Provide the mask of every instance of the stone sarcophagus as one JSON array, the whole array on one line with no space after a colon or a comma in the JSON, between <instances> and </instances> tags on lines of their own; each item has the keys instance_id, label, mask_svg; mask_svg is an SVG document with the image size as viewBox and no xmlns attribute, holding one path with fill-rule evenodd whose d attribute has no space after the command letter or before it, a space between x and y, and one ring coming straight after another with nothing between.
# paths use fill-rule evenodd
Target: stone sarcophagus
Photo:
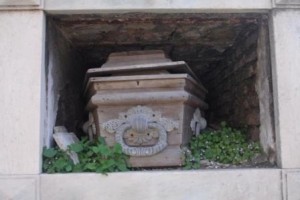
<instances>
[{"instance_id":1,"label":"stone sarcophagus","mask_svg":"<svg viewBox=\"0 0 300 200\"><path fill-rule=\"evenodd\" d=\"M207 92L188 67L184 61L173 62L165 57L162 51L147 51L145 52L130 52L113 54L109 57L108 62L100 68L91 69L87 72L86 79L85 95L88 101L87 108L89 115L88 131L91 139L99 135L105 138L108 145L112 145L117 142L121 145L124 153L130 156L130 163L132 167L148 167L179 166L183 164L182 153L181 147L188 143L193 134L199 133L206 125L205 119L201 116L201 112L208 108L207 104L203 101Z\"/></svg>"}]
</instances>

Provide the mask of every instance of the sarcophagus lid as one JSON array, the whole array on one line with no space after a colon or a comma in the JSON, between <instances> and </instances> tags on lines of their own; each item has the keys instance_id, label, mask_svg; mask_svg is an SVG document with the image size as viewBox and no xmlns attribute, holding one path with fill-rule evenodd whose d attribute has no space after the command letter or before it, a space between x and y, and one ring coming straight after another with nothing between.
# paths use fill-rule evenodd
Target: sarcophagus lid
<instances>
[{"instance_id":1,"label":"sarcophagus lid","mask_svg":"<svg viewBox=\"0 0 300 200\"><path fill-rule=\"evenodd\" d=\"M131 75L135 75L166 74L183 74L181 73L188 74L196 80L202 86L201 82L187 64L186 62L182 61L173 61L165 56L164 52L160 50L149 50L145 51L134 51L114 53L110 54L106 63L101 66L101 68L92 68L87 71L85 79L85 84L90 77L112 76Z\"/></svg>"}]
</instances>

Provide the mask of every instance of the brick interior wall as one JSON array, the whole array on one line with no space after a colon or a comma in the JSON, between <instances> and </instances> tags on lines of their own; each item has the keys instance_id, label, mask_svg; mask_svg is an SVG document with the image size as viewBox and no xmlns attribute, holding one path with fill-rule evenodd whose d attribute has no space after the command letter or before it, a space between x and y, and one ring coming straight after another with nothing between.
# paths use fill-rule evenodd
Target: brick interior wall
<instances>
[{"instance_id":1,"label":"brick interior wall","mask_svg":"<svg viewBox=\"0 0 300 200\"><path fill-rule=\"evenodd\" d=\"M233 46L226 50L224 54L225 59L214 65L212 70L204 77L202 79L209 91L208 100L210 107L208 114L209 124L216 125L222 121L226 121L232 126L238 128L245 128L249 136L252 140L259 140L259 136L260 116L258 95L255 88L255 84L257 79L257 49L258 29L258 25L252 25L242 32L240 34L237 38Z\"/></svg>"}]
</instances>

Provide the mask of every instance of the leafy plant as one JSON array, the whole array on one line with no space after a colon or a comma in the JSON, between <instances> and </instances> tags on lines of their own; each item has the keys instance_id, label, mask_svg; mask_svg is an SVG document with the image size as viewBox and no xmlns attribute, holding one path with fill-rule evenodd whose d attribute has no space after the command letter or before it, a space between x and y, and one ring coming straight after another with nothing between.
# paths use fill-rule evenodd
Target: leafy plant
<instances>
[{"instance_id":1,"label":"leafy plant","mask_svg":"<svg viewBox=\"0 0 300 200\"><path fill-rule=\"evenodd\" d=\"M198 154L192 155L192 152L189 150L191 149L185 148L183 151L185 158L184 169L196 169L200 168L200 154Z\"/></svg>"},{"instance_id":2,"label":"leafy plant","mask_svg":"<svg viewBox=\"0 0 300 200\"><path fill-rule=\"evenodd\" d=\"M185 168L192 169L199 168L200 160L207 160L225 164L241 164L251 159L255 155L261 152L261 149L259 143L253 142L248 142L245 135L240 131L227 126L226 122L222 122L220 130L212 131L207 131L202 133L197 137L193 137L189 145L189 151L185 151Z\"/></svg>"},{"instance_id":3,"label":"leafy plant","mask_svg":"<svg viewBox=\"0 0 300 200\"><path fill-rule=\"evenodd\" d=\"M54 173L59 172L63 173L70 172L94 172L103 173L119 171L127 171L128 169L127 161L128 157L124 154L123 154L121 146L118 144L116 144L112 147L107 146L103 138L99 137L96 142L91 142L86 139L84 139L77 143L75 143L69 146L68 152L72 151L77 153L79 158L80 163L75 165L69 157L67 153L57 148L44 148L43 153L43 171L47 173Z\"/></svg>"}]
</instances>

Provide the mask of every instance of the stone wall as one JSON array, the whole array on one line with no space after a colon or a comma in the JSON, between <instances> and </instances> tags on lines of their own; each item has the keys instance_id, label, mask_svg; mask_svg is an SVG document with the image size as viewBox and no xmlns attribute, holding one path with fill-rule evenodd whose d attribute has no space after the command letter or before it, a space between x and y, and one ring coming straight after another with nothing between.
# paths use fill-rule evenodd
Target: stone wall
<instances>
[{"instance_id":1,"label":"stone wall","mask_svg":"<svg viewBox=\"0 0 300 200\"><path fill-rule=\"evenodd\" d=\"M225 59L211 68L213 68L209 73L202 77L203 81L209 92L207 103L208 101L210 105L210 109L208 113L209 124L218 124L222 121L227 121L232 127L241 128L247 127L247 131L251 140L259 141L260 112L258 94L256 90L257 74L258 74L257 53L257 45L259 29L259 21L257 24L253 24L243 31L240 34L236 39L234 45L225 51L224 54ZM259 66L263 68L267 66Z\"/></svg>"},{"instance_id":2,"label":"stone wall","mask_svg":"<svg viewBox=\"0 0 300 200\"><path fill-rule=\"evenodd\" d=\"M250 199L263 200L267 199L278 200L299 200L300 174L300 128L299 124L300 112L300 83L299 79L300 69L300 59L299 55L300 47L300 11L299 0L262 0L244 1L238 0L192 1L173 0L154 1L142 0L138 1L128 0L105 1L89 0L44 0L1 0L0 5L0 43L0 69L1 73L0 86L1 139L0 146L0 199L46 200L51 199L100 199L130 199L205 199L213 200L218 199L229 200ZM44 102L46 98L44 90L45 81L43 76L45 67L43 60L45 41L43 35L45 31L44 14L49 12L59 14L78 13L125 12L150 11L157 12L236 12L267 12L270 17L270 39L272 55L272 69L275 118L276 124L276 141L279 169L246 169L174 171L163 171L116 173L106 176L88 173L84 174L71 174L41 175L41 154L42 140L40 139L43 134L41 124L44 119ZM107 189L107 185L114 185L111 190ZM35 2L39 2L40 6L35 6Z\"/></svg>"},{"instance_id":3,"label":"stone wall","mask_svg":"<svg viewBox=\"0 0 300 200\"><path fill-rule=\"evenodd\" d=\"M2 175L31 174L38 174L40 170L41 145L40 141L42 136L41 127L44 117L44 99L43 60L43 29L44 15L42 11L33 12L25 11L16 12L0 11L0 65L0 92L1 96L0 101L0 133L1 137L0 144L0 180ZM0 199L9 199L10 196L2 196L1 189L10 183L0 182ZM15 186L13 190L15 191L17 187Z\"/></svg>"},{"instance_id":4,"label":"stone wall","mask_svg":"<svg viewBox=\"0 0 300 200\"><path fill-rule=\"evenodd\" d=\"M46 72L47 82L46 86L47 98L47 103L46 107L47 117L45 122L46 132L44 136L44 143L46 146L50 146L52 142L53 127L58 125L67 127L66 128L70 131L74 132L82 121L84 106L83 101L81 98L82 86L85 70L82 63L80 54L64 36L51 20L48 20L47 25L47 39L46 62Z\"/></svg>"}]
</instances>

